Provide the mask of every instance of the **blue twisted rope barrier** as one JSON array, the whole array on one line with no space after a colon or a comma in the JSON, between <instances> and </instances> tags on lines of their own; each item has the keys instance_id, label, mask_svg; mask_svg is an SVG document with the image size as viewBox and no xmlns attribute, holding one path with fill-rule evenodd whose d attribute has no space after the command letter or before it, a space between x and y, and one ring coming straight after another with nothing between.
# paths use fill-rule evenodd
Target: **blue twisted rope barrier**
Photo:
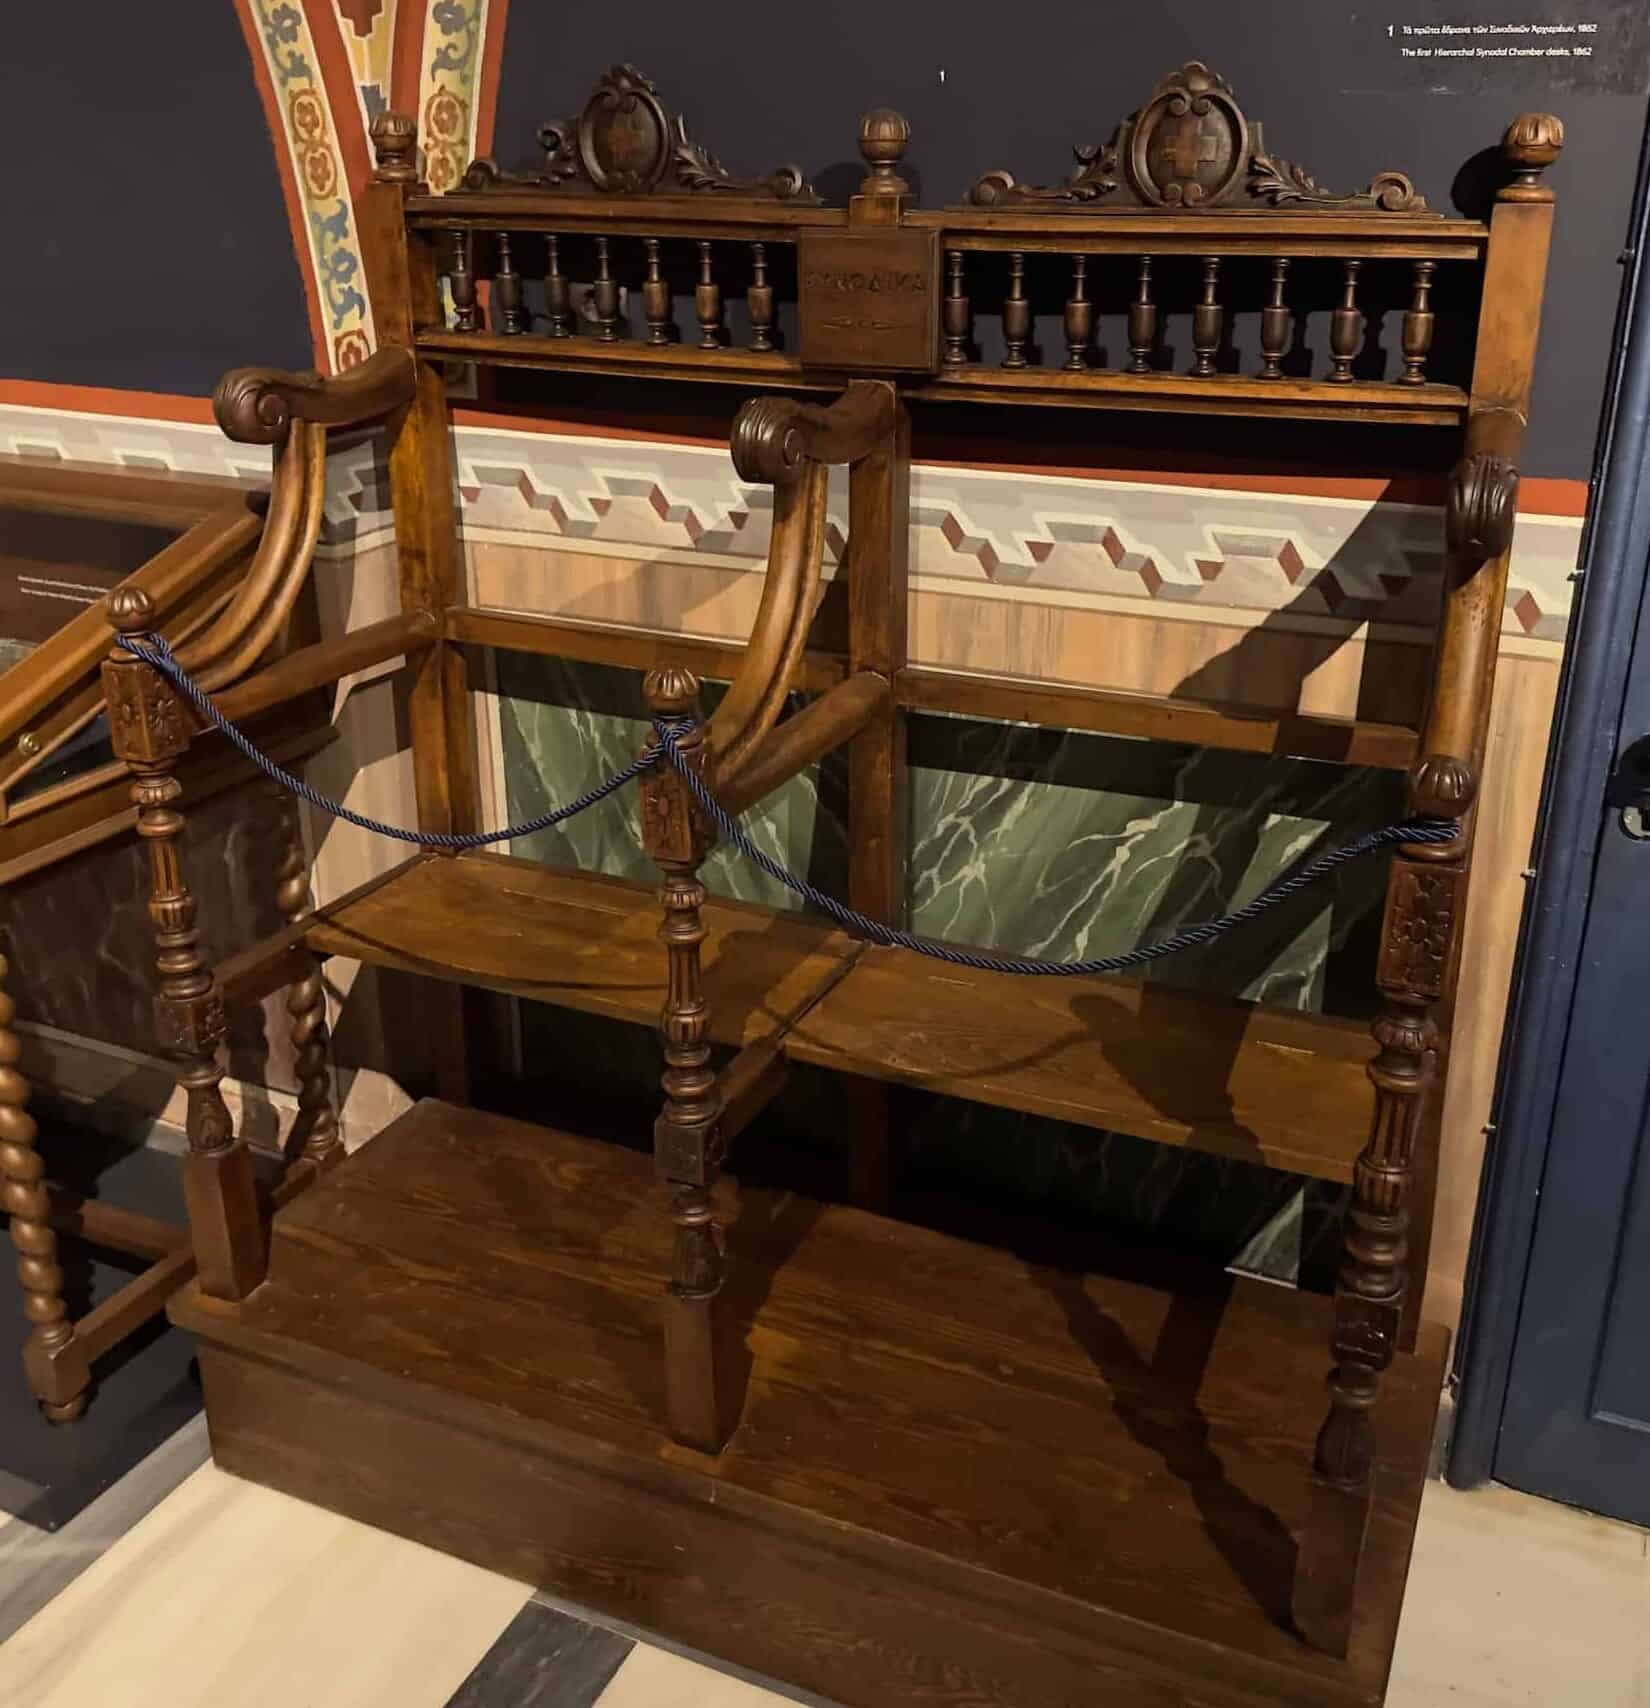
<instances>
[{"instance_id":1,"label":"blue twisted rope barrier","mask_svg":"<svg viewBox=\"0 0 1650 1708\"><path fill-rule=\"evenodd\" d=\"M118 643L126 652L152 666L193 703L202 715L266 776L302 800L333 817L389 839L419 846L462 851L530 835L564 822L604 800L648 770L659 759L660 745L655 743L628 766L576 800L525 822L493 830L467 833L413 831L359 814L318 791L262 753L246 734L219 711L210 698L179 663L163 635L151 634L139 637L117 636Z\"/></svg>"},{"instance_id":2,"label":"blue twisted rope barrier","mask_svg":"<svg viewBox=\"0 0 1650 1708\"><path fill-rule=\"evenodd\" d=\"M191 701L205 718L266 776L321 811L373 833L420 846L464 850L525 836L568 820L609 797L664 758L684 780L702 811L726 841L759 869L813 907L876 945L900 948L953 966L1024 976L1088 976L1124 972L1214 940L1257 917L1351 861L1388 846L1449 843L1460 835L1460 825L1451 819L1413 818L1377 829L1320 856L1228 915L1186 928L1162 940L1116 956L1066 962L987 955L924 939L853 910L794 874L755 845L709 789L678 745L696 726L692 718L655 718L654 739L631 764L576 800L525 822L492 831L468 833L415 832L358 814L316 790L263 754L244 732L223 715L182 666L163 637L153 634L140 637L119 636L120 646L155 669Z\"/></svg>"},{"instance_id":3,"label":"blue twisted rope barrier","mask_svg":"<svg viewBox=\"0 0 1650 1708\"><path fill-rule=\"evenodd\" d=\"M873 919L842 904L790 872L755 845L709 791L699 774L681 755L677 743L693 724L685 720L656 720L655 727L665 756L686 782L699 805L722 836L757 867L811 905L876 944L904 949L951 965L1020 976L1086 976L1120 973L1209 942L1257 917L1341 866L1385 846L1401 844L1440 844L1455 840L1461 829L1455 821L1417 818L1382 827L1315 859L1230 914L1186 928L1172 936L1116 956L1074 961L1055 961L981 954L925 939Z\"/></svg>"}]
</instances>

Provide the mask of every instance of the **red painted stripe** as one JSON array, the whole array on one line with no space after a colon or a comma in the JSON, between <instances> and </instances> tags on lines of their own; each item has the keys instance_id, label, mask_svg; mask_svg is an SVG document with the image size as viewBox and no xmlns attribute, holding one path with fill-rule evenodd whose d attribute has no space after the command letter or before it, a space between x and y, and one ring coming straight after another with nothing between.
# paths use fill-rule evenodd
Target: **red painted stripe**
<instances>
[{"instance_id":1,"label":"red painted stripe","mask_svg":"<svg viewBox=\"0 0 1650 1708\"><path fill-rule=\"evenodd\" d=\"M330 0L302 0L314 44L330 118L352 196L358 196L372 170L353 71L339 33L339 17Z\"/></svg>"},{"instance_id":2,"label":"red painted stripe","mask_svg":"<svg viewBox=\"0 0 1650 1708\"><path fill-rule=\"evenodd\" d=\"M214 420L211 402L208 398L22 380L0 380L0 404L190 423L210 423Z\"/></svg>"},{"instance_id":3,"label":"red painted stripe","mask_svg":"<svg viewBox=\"0 0 1650 1708\"><path fill-rule=\"evenodd\" d=\"M319 288L313 272L302 201L286 139L285 123L267 65L260 34L248 0L235 0L235 13L245 39L253 74L269 129L300 274L303 280L314 355L319 366L330 372L331 364L330 348L325 336Z\"/></svg>"},{"instance_id":4,"label":"red painted stripe","mask_svg":"<svg viewBox=\"0 0 1650 1708\"><path fill-rule=\"evenodd\" d=\"M428 0L399 0L399 8L395 19L392 45L390 103L393 109L418 120L418 104Z\"/></svg>"}]
</instances>

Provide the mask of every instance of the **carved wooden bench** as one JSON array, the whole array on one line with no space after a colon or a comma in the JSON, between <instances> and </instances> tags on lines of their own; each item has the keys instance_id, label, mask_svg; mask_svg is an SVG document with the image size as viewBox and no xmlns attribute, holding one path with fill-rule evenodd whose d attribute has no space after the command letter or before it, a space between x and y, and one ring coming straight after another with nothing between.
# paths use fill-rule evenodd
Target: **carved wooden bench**
<instances>
[{"instance_id":1,"label":"carved wooden bench","mask_svg":"<svg viewBox=\"0 0 1650 1708\"><path fill-rule=\"evenodd\" d=\"M888 110L861 122L866 179L845 208L825 205L793 167L746 181L724 171L634 67L613 67L577 118L543 127L544 163L524 176L480 160L451 195L419 185L412 121L384 114L364 216L382 350L365 374L316 384L254 370L219 393L226 431L292 443L311 423L386 416L404 615L286 660L221 697L238 714L404 653L420 826L428 834L476 827L475 743L459 649L469 644L645 665L651 714L687 718L704 674L733 686L682 747L716 797L737 812L835 748L849 755L850 904L896 922L905 898L905 715L938 710L1345 759L1407 771L1414 811L1464 826L1455 843L1406 846L1392 862L1373 1040L1339 1019L1157 992L1149 1028L1129 980L1033 981L946 969L792 915L707 900L698 876L710 831L683 777L661 761L643 780L641 839L665 875L662 957L645 894L613 880L492 855L423 853L212 974L192 951L167 782L191 728L166 683L118 651L106 674L154 845L165 928L161 1008L194 1112L189 1177L200 1281L177 1311L201 1336L216 1450L230 1467L543 1582L850 1702L885 1699L877 1655L929 1682L953 1666L993 1701L1378 1701L1383 1692L1441 1368L1443 1336L1417 1319L1427 1228L1424 1101L1445 1067L1457 955L1553 203L1540 178L1562 143L1557 120L1528 114L1506 133L1507 177L1488 221L1438 215L1396 171L1342 196L1267 149L1225 81L1195 62L1177 72L1061 185L987 172L954 208L918 209L899 173L908 128ZM910 409L941 400L1415 427L1459 446L1446 509L1447 565L1429 710L1420 728L1217 706L912 667L906 637ZM1322 1301L1251 1293L1208 1319L1199 1366L1173 1356L1179 1312L1205 1295L1170 1292L1166 1319L1121 1281L1014 1264L877 1216L823 1208L789 1255L746 1214L727 1227L715 1191L728 1146L799 1060L851 1073L862 1201L884 1209L888 1084L907 1084L1266 1162L1354 1187L1331 1331ZM738 649L464 604L443 379L447 361L760 389L734 423L736 469L774 488L774 533L751 643ZM220 995L249 999L333 953L648 1024L663 1010L664 1095L654 1159L672 1199L662 1361L648 1328L665 1233L634 1208L634 1165L574 1139L508 1124L425 1104L275 1221L273 1253L215 1085ZM826 469L848 464L847 649L809 646L821 564ZM1293 281L1305 266L1336 270L1324 375L1293 358ZM1434 290L1447 272L1453 301L1477 301L1470 380L1434 378ZM1227 371L1228 289L1261 273L1259 372ZM1400 286L1401 369L1362 371L1363 302ZM1097 279L1128 270L1127 362L1096 361ZM1170 371L1159 349L1164 311L1192 279L1190 371ZM1000 354L985 355L979 282L1006 264ZM722 282L731 255L745 280L746 342L729 343ZM1156 1099L1126 1067L1146 1050L1177 1096ZM466 1157L514 1158L507 1198ZM1315 1388L1322 1335L1333 1342L1328 1418ZM1065 344L1045 366L1027 355L1040 322ZM1298 1493L1275 1473L1278 1444L1300 1453ZM365 1317L340 1311L356 1275L375 1302ZM422 1478L412 1517L390 1486L400 1474ZM116 602L116 627L141 630L148 614ZM675 297L685 283L694 318L679 337Z\"/></svg>"}]
</instances>

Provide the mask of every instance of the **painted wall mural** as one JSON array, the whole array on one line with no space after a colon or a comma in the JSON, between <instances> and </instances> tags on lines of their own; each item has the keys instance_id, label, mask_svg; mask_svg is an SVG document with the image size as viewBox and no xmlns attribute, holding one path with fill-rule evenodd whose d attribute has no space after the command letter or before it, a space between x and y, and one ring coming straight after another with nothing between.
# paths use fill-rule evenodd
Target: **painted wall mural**
<instances>
[{"instance_id":1,"label":"painted wall mural","mask_svg":"<svg viewBox=\"0 0 1650 1708\"><path fill-rule=\"evenodd\" d=\"M490 140L489 67L495 72L508 0L236 0L282 169L296 249L305 274L318 365L336 372L372 353L375 337L353 202L370 175L369 127L377 114L391 106L417 115L428 183L438 191L455 188L472 156Z\"/></svg>"}]
</instances>

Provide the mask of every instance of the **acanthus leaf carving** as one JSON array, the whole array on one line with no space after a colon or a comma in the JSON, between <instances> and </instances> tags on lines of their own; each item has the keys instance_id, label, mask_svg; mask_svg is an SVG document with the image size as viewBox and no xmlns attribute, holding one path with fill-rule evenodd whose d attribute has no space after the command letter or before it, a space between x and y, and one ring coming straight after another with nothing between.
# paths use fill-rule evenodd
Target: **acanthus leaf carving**
<instances>
[{"instance_id":1,"label":"acanthus leaf carving","mask_svg":"<svg viewBox=\"0 0 1650 1708\"><path fill-rule=\"evenodd\" d=\"M544 157L541 171L526 174L508 173L487 157L473 162L465 174L464 188L473 191L528 188L627 196L644 194L703 193L807 203L819 201L798 165L786 164L759 178L742 178L730 173L707 147L688 138L682 115L666 106L655 84L631 64L610 66L577 116L544 122L537 133Z\"/></svg>"},{"instance_id":2,"label":"acanthus leaf carving","mask_svg":"<svg viewBox=\"0 0 1650 1708\"><path fill-rule=\"evenodd\" d=\"M1009 171L989 171L973 183L964 200L972 206L1036 205L1071 211L1088 209L1105 197L1117 196L1117 205L1203 211L1261 204L1288 210L1343 210L1414 214L1432 212L1407 175L1390 169L1377 174L1366 188L1342 195L1330 190L1303 167L1265 150L1260 123L1247 120L1229 83L1200 61L1191 61L1160 80L1148 102L1119 125L1107 144L1078 147L1079 170L1059 186L1021 184Z\"/></svg>"}]
</instances>

